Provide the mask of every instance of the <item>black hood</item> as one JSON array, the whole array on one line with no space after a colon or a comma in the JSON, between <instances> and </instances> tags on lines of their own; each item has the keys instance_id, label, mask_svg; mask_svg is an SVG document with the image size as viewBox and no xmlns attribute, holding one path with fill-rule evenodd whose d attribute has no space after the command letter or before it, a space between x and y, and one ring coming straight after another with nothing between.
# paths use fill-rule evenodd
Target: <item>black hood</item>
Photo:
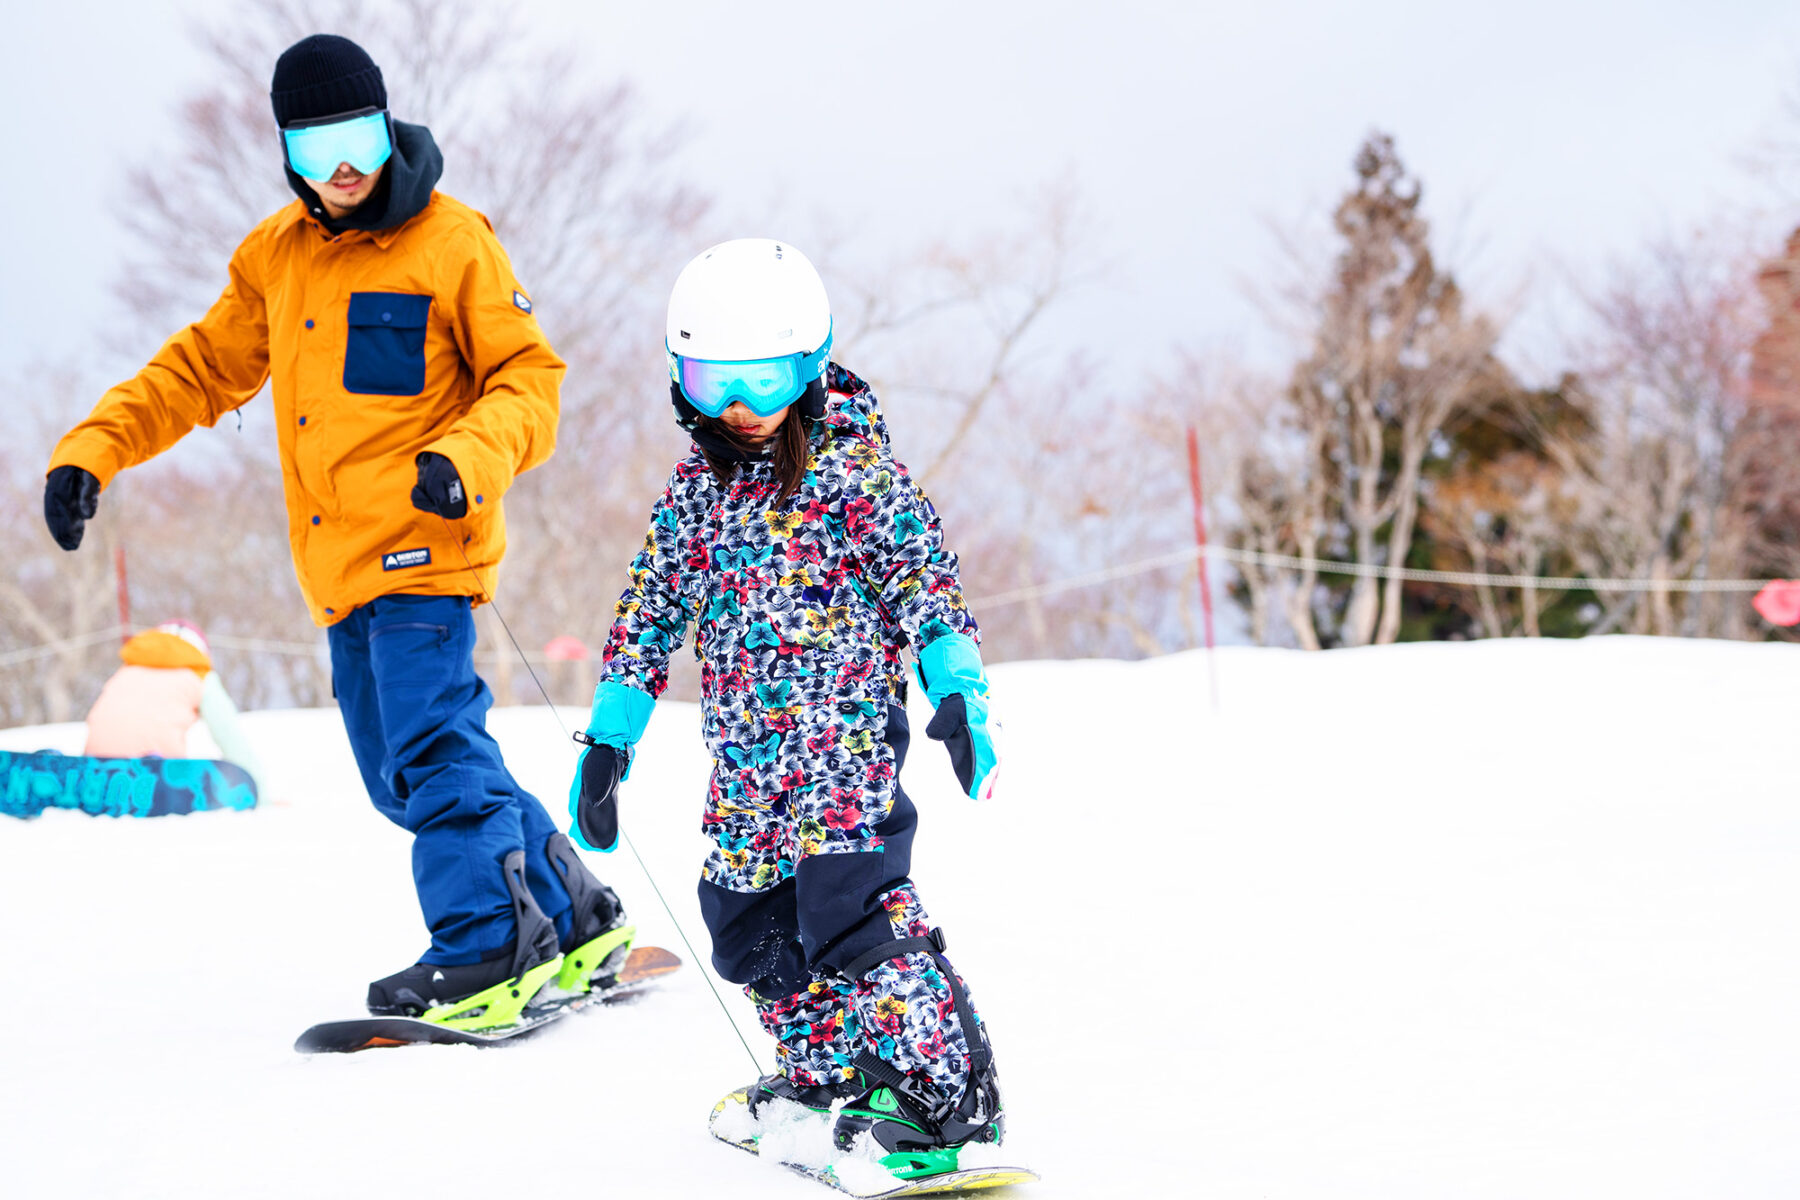
<instances>
[{"instance_id":1,"label":"black hood","mask_svg":"<svg viewBox=\"0 0 1800 1200\"><path fill-rule=\"evenodd\" d=\"M308 212L334 235L351 230L378 231L397 227L424 210L443 171L443 157L428 127L393 121L393 148L378 186L368 200L341 220L329 217L310 183L284 164L290 186L306 206Z\"/></svg>"}]
</instances>

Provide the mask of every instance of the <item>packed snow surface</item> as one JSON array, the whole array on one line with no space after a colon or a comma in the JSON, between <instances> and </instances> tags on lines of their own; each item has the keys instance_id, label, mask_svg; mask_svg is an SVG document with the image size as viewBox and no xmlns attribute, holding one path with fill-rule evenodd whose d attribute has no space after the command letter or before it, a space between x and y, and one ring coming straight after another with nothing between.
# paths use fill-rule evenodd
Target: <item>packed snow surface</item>
<instances>
[{"instance_id":1,"label":"packed snow surface","mask_svg":"<svg viewBox=\"0 0 1800 1200\"><path fill-rule=\"evenodd\" d=\"M1405 1198L1794 1197L1800 1190L1800 806L1795 786L1800 647L1611 638L1574 643L1514 641L1334 652L1219 651L1216 712L1202 653L1146 661L1009 664L992 672L1008 752L998 799L980 806L958 797L942 749L916 733L905 781L922 808L914 876L992 1028L1011 1123L1006 1156L1044 1176L1021 1197ZM285 711L247 716L274 784L258 811L127 821L56 810L28 823L0 818L0 980L12 1017L0 1067L0 1194L9 1197L212 1197L822 1196L821 1190L708 1137L713 1102L771 1064L770 1046L739 991L720 989L759 1061L752 1064L630 851L588 858L634 911L645 941L670 947L689 965L639 1001L580 1015L513 1049L435 1047L304 1058L290 1048L307 1024L359 1013L365 982L413 961L425 945L411 886L407 836L368 807L335 711ZM694 895L705 758L692 705L661 704L623 796L626 831L690 937L706 945ZM575 753L554 713L542 708L498 710L490 721L518 777L561 814ZM0 747L79 749L78 725L0 733Z\"/></svg>"}]
</instances>

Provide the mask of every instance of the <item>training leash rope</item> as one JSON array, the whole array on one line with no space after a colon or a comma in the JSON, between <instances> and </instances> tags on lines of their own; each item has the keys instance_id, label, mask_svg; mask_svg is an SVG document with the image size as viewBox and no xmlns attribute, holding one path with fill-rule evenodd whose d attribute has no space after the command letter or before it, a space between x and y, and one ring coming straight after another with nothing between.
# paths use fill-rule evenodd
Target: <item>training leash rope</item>
<instances>
[{"instance_id":1,"label":"training leash rope","mask_svg":"<svg viewBox=\"0 0 1800 1200\"><path fill-rule=\"evenodd\" d=\"M730 1026L760 1077L762 1068L741 1029L733 1018L703 959L699 955L635 845L621 823L619 830L620 839L630 852L672 924L715 999L724 1018ZM551 715L567 740L574 741L573 733L568 727L493 598L482 588L479 574L474 568L448 520L439 514L456 545L467 569L475 581L481 600L490 606L538 690L543 697Z\"/></svg>"}]
</instances>

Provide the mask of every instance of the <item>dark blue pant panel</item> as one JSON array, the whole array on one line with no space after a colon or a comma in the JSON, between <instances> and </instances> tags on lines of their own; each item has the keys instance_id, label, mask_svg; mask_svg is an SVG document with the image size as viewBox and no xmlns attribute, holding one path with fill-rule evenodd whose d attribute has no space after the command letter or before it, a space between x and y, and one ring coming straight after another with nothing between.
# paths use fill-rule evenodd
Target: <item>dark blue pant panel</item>
<instances>
[{"instance_id":1,"label":"dark blue pant panel","mask_svg":"<svg viewBox=\"0 0 1800 1200\"><path fill-rule=\"evenodd\" d=\"M894 803L888 817L874 829L885 842L881 851L810 856L799 861L794 875L761 892L735 892L703 880L699 886L699 903L712 940L712 963L723 979L753 987L760 995L783 998L805 989L817 968L838 969L884 942L894 940L893 928L877 897L909 882L911 851L918 811L896 781ZM896 772L903 763L910 738L905 710L890 704L884 740L894 749Z\"/></svg>"},{"instance_id":2,"label":"dark blue pant panel","mask_svg":"<svg viewBox=\"0 0 1800 1200\"><path fill-rule=\"evenodd\" d=\"M473 669L475 629L467 597L393 595L360 607L328 630L335 691L357 763L375 808L414 835L414 881L433 944L422 960L447 965L471 963L506 948L517 935L500 863L513 849L527 850L527 881L536 900L566 937L570 919L568 895L546 855L546 843L557 830L543 806L513 780L484 721L492 694Z\"/></svg>"}]
</instances>

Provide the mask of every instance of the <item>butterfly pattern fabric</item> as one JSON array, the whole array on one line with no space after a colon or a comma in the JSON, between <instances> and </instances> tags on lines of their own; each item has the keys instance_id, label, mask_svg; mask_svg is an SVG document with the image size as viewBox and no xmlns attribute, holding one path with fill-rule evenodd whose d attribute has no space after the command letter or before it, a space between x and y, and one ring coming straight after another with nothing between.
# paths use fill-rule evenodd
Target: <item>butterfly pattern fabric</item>
<instances>
[{"instance_id":1,"label":"butterfly pattern fabric","mask_svg":"<svg viewBox=\"0 0 1800 1200\"><path fill-rule=\"evenodd\" d=\"M751 994L763 1027L777 1040L777 1062L782 1073L801 1087L854 1079L853 1059L865 1039L880 1056L905 1073L924 1077L946 1096L958 1096L966 1082L967 1040L954 1011L954 1000L942 967L931 955L913 952L882 964L854 983L839 976L822 976L794 996L772 998ZM932 927L911 886L885 893L880 899L897 938L926 936ZM986 1039L977 1014L977 1036Z\"/></svg>"},{"instance_id":2,"label":"butterfly pattern fabric","mask_svg":"<svg viewBox=\"0 0 1800 1200\"><path fill-rule=\"evenodd\" d=\"M864 382L832 363L826 417L814 428L805 482L784 501L770 463L748 463L722 483L696 448L677 465L652 513L643 548L632 561L603 657L601 677L658 696L667 686L668 663L690 632L701 667L703 735L714 761L701 822L711 846L701 873L707 884L741 895L794 886L797 866L811 856L880 851L884 843L877 829L894 810L899 789L896 753L885 737L891 705L905 706L902 652L956 632L980 640L934 508L890 450L878 404ZM969 1078L969 1048L939 956L911 952L879 964L854 981L820 967L798 995L764 996L747 987L766 1029L779 1040L781 1068L799 1084L847 1078L856 1048L869 1049L950 1097L960 1095ZM909 879L875 897L896 939L927 935L932 926ZM857 920L864 900L846 896Z\"/></svg>"},{"instance_id":3,"label":"butterfly pattern fabric","mask_svg":"<svg viewBox=\"0 0 1800 1200\"><path fill-rule=\"evenodd\" d=\"M873 829L891 808L895 773L891 751L881 739L887 705L904 702L903 647L921 648L949 632L980 638L961 591L956 556L945 547L936 509L891 454L878 404L864 382L832 363L826 419L815 429L805 482L783 502L770 463L746 463L729 483L720 483L697 448L677 465L653 510L643 549L632 561L607 644L601 677L659 696L667 684L668 663L691 629L702 672L703 735L715 761L702 828L716 846L705 867L706 879L733 890L755 890L790 874L799 856L881 848Z\"/></svg>"}]
</instances>

